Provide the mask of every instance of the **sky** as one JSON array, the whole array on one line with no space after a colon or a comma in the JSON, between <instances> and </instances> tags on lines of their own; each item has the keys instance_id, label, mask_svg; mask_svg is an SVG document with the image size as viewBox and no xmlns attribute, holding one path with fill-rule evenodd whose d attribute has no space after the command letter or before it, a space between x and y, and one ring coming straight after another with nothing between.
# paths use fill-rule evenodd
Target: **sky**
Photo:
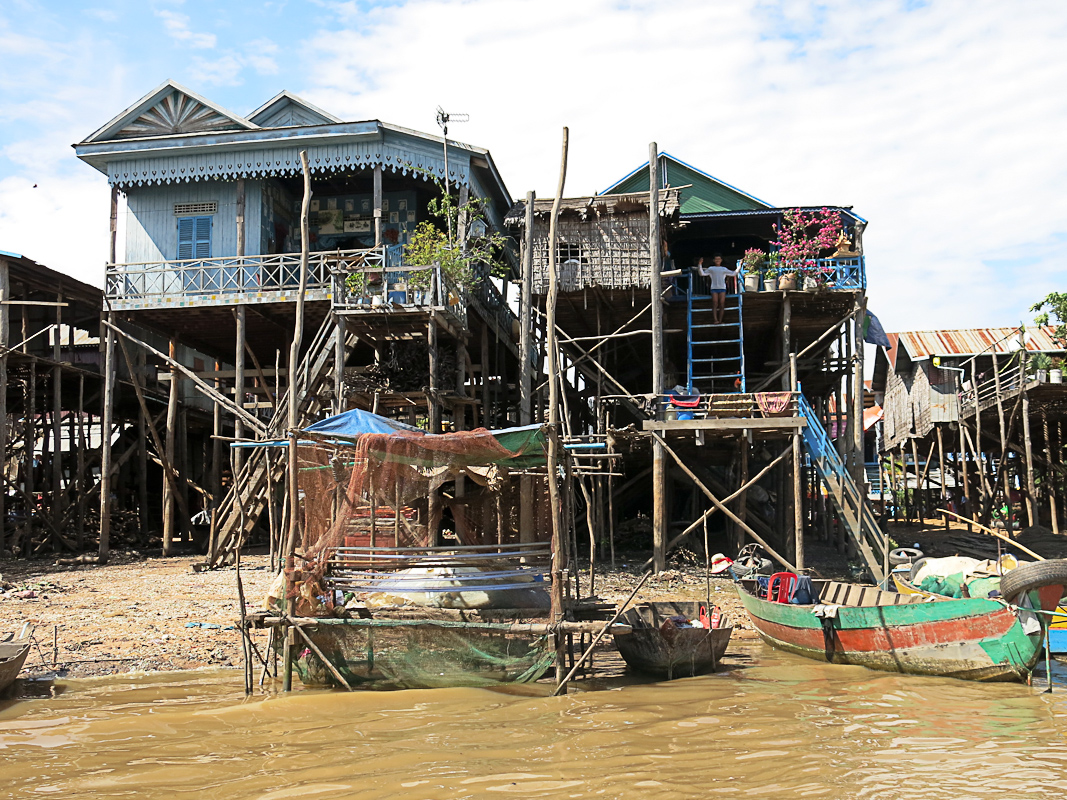
<instances>
[{"instance_id":1,"label":"sky","mask_svg":"<svg viewBox=\"0 0 1067 800\"><path fill-rule=\"evenodd\" d=\"M169 78L243 116L285 88L344 120L377 119L436 134L435 108L471 116L450 128L450 137L489 148L512 196L555 194L563 125L571 131L566 196L601 191L648 159L649 143L771 204L852 206L865 219L869 305L887 331L1013 325L1033 319L1029 307L1051 291L1067 291L1067 205L1061 197L1067 178L1067 3L1062 0L863 0L630 0L397 0L393 2L150 0L79 2L4 0L0 16L0 248L101 286L108 247L109 192L104 176L76 159L71 147Z\"/></svg>"}]
</instances>

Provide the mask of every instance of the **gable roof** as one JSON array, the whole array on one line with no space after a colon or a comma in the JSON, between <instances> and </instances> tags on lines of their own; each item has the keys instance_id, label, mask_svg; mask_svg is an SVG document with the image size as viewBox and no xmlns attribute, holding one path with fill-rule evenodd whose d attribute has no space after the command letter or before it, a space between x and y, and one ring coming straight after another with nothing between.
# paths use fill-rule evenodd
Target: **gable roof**
<instances>
[{"instance_id":1,"label":"gable roof","mask_svg":"<svg viewBox=\"0 0 1067 800\"><path fill-rule=\"evenodd\" d=\"M995 327L957 330L912 331L891 335L891 340L896 337L912 359L918 359L930 356L967 356L995 352L999 354L1012 353L1019 349L1019 327ZM1053 339L1055 326L1029 326L1023 335L1026 349L1031 352L1060 353L1065 349Z\"/></svg>"},{"instance_id":2,"label":"gable roof","mask_svg":"<svg viewBox=\"0 0 1067 800\"><path fill-rule=\"evenodd\" d=\"M256 125L266 128L286 127L338 123L343 121L286 90L284 90L250 114L247 119Z\"/></svg>"},{"instance_id":3,"label":"gable roof","mask_svg":"<svg viewBox=\"0 0 1067 800\"><path fill-rule=\"evenodd\" d=\"M184 87L172 80L168 80L86 138L84 143L121 139L141 138L190 133L253 130L259 126L229 111Z\"/></svg>"},{"instance_id":4,"label":"gable roof","mask_svg":"<svg viewBox=\"0 0 1067 800\"><path fill-rule=\"evenodd\" d=\"M712 212L770 209L771 205L665 152L660 152L658 157L661 180L664 188L668 186L685 187L681 191L681 213L683 217L689 214ZM602 194L620 194L648 190L648 160L646 162L603 191Z\"/></svg>"}]
</instances>

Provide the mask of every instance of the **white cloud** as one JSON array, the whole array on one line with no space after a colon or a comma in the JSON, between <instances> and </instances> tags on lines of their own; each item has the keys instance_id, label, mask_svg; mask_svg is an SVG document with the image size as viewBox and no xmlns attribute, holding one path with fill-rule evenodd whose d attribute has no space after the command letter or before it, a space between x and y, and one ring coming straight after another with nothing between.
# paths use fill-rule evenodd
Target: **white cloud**
<instances>
[{"instance_id":1,"label":"white cloud","mask_svg":"<svg viewBox=\"0 0 1067 800\"><path fill-rule=\"evenodd\" d=\"M164 26L169 36L178 42L197 49L211 49L216 46L217 38L214 34L206 33L197 33L190 30L188 15L166 10L156 10L155 15L163 20Z\"/></svg>"},{"instance_id":2,"label":"white cloud","mask_svg":"<svg viewBox=\"0 0 1067 800\"><path fill-rule=\"evenodd\" d=\"M1064 272L1051 242L1067 230L1060 211L1059 188L1067 177L1067 156L1058 139L1067 125L1062 89L1062 42L1067 34L1067 8L1054 1L1009 7L996 0L918 5L901 0L721 4L692 0L620 4L609 0L486 0L462 3L416 0L397 7L336 6L344 30L331 18L304 48L318 55L308 67L310 101L349 119L376 117L433 132L435 106L471 113L471 122L450 129L455 138L489 147L513 194L555 192L561 126L571 126L568 194L601 190L645 160L649 142L773 204L851 204L871 222L866 235L872 307L888 328L1010 324ZM986 262L1024 255L1024 263L994 270Z\"/></svg>"}]
</instances>

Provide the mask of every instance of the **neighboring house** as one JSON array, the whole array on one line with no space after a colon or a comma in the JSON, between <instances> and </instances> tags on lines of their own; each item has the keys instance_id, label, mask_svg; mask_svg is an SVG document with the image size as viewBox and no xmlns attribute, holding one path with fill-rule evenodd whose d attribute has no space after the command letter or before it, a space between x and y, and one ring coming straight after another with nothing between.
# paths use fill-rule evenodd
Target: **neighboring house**
<instances>
[{"instance_id":1,"label":"neighboring house","mask_svg":"<svg viewBox=\"0 0 1067 800\"><path fill-rule=\"evenodd\" d=\"M559 267L559 295L556 308L572 433L596 437L631 424L670 438L677 455L720 498L741 491L733 546L740 546L753 533L803 561L797 521L802 516L810 526L827 511L802 491L802 465L781 461L748 496L738 486L771 462L781 439L798 437L828 420L827 410L835 393L848 418L863 415L862 381L854 391L862 366L854 322L864 307L866 280L861 237L867 222L846 207L828 207L846 236L803 268L818 278L808 291L775 288L759 274L749 275L743 293L729 283L722 315L716 313L710 278L693 270L699 257L707 268L719 254L725 267L736 268L749 248L771 253L790 209L771 205L666 153L657 155L657 207L650 207L651 165L646 162L598 195L560 199L555 259ZM648 512L655 521L655 562L662 567L671 526L686 529L708 501L684 473L654 472L652 492L628 491L625 513ZM529 233L526 202L517 203L506 216L529 266L532 305L544 309L548 287L549 231L553 199L535 199ZM863 480L863 428L851 424L839 435L837 448L824 433L817 443L820 455L811 460L830 472L836 497L859 497L843 480ZM874 573L880 569L881 534L852 510L850 528ZM662 335L657 342L650 308L654 251L660 251ZM790 391L790 358L798 355L797 372L803 393ZM651 241L650 214L658 215L662 242ZM626 468L637 474L648 464L639 457ZM661 366L662 385L653 385Z\"/></svg>"}]
</instances>

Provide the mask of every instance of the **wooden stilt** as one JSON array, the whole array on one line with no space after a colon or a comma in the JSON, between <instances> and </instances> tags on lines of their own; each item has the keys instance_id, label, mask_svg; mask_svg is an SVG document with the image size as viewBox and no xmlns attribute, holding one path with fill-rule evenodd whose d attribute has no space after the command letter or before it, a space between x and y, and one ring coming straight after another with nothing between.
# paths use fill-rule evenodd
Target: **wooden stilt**
<instances>
[{"instance_id":1,"label":"wooden stilt","mask_svg":"<svg viewBox=\"0 0 1067 800\"><path fill-rule=\"evenodd\" d=\"M559 487L560 446L559 437L559 412L558 349L555 324L558 283L557 225L560 204L565 183L568 147L568 129L564 126L560 175L551 213L548 248L549 289L546 304L546 351L548 366L548 392L549 396L548 425L547 472L552 536L551 592L550 600L552 624L558 626L564 617L563 592L564 569L567 563L563 554L564 542L561 516L562 512L561 495ZM555 635L555 675L557 687L564 686L565 635L558 631ZM483 358L483 381L486 364Z\"/></svg>"},{"instance_id":2,"label":"wooden stilt","mask_svg":"<svg viewBox=\"0 0 1067 800\"><path fill-rule=\"evenodd\" d=\"M649 242L652 326L652 392L657 411L657 418L665 387L663 308L661 278L663 241L659 211L659 193L660 185L658 145L654 141L649 148ZM653 454L653 571L658 574L666 569L666 546L668 525L666 453L659 438L655 437L652 444Z\"/></svg>"},{"instance_id":3,"label":"wooden stilt","mask_svg":"<svg viewBox=\"0 0 1067 800\"><path fill-rule=\"evenodd\" d=\"M1024 384L1022 391L1022 419L1026 476L1026 507L1029 526L1038 524L1037 505L1037 492L1034 474L1034 467L1031 434L1029 396ZM1025 355L1022 366L1023 375L1025 375Z\"/></svg>"},{"instance_id":4,"label":"wooden stilt","mask_svg":"<svg viewBox=\"0 0 1067 800\"><path fill-rule=\"evenodd\" d=\"M178 419L179 377L177 370L172 367L170 374L164 457L169 464L173 465L175 461ZM176 531L175 507L176 501L176 487L169 481L165 481L163 489L163 531L162 552L164 557L172 555L173 543ZM169 347L170 358L176 361L177 339L171 336Z\"/></svg>"},{"instance_id":5,"label":"wooden stilt","mask_svg":"<svg viewBox=\"0 0 1067 800\"><path fill-rule=\"evenodd\" d=\"M10 299L10 272L8 262L0 255L0 465L8 464L9 437L7 400L8 382L8 349L10 345L10 306L6 303ZM7 515L8 509L7 505L8 491L5 485L0 487L0 557L4 556L10 534Z\"/></svg>"},{"instance_id":6,"label":"wooden stilt","mask_svg":"<svg viewBox=\"0 0 1067 800\"><path fill-rule=\"evenodd\" d=\"M114 353L115 335L110 327L105 327L104 378L104 388L102 400L101 429L100 510L98 557L100 563L106 563L109 556L109 544L111 501L112 437L116 367ZM111 312L107 312L107 320L111 321ZM115 196L113 190L113 214Z\"/></svg>"},{"instance_id":7,"label":"wooden stilt","mask_svg":"<svg viewBox=\"0 0 1067 800\"><path fill-rule=\"evenodd\" d=\"M801 434L799 428L792 436L792 489L794 516L793 521L795 564L797 572L803 570L805 566L803 511L803 502L801 474L802 467L801 454ZM797 368L797 361L795 353L790 353L790 392L799 393L799 386Z\"/></svg>"},{"instance_id":8,"label":"wooden stilt","mask_svg":"<svg viewBox=\"0 0 1067 800\"><path fill-rule=\"evenodd\" d=\"M1045 484L1048 488L1050 509L1051 529L1054 534L1059 534L1059 522L1056 491L1058 482L1058 478L1055 463L1053 459L1049 425L1046 412L1042 409L1042 430L1046 463L1046 477Z\"/></svg>"},{"instance_id":9,"label":"wooden stilt","mask_svg":"<svg viewBox=\"0 0 1067 800\"><path fill-rule=\"evenodd\" d=\"M233 311L236 324L235 338L234 385L234 403L240 408L244 408L246 392L245 379L246 321L246 309L244 305L238 305ZM233 454L234 472L235 476L241 472L245 456L242 448L235 448ZM244 439L245 434L244 423L238 415L235 419L234 437L238 440Z\"/></svg>"}]
</instances>

